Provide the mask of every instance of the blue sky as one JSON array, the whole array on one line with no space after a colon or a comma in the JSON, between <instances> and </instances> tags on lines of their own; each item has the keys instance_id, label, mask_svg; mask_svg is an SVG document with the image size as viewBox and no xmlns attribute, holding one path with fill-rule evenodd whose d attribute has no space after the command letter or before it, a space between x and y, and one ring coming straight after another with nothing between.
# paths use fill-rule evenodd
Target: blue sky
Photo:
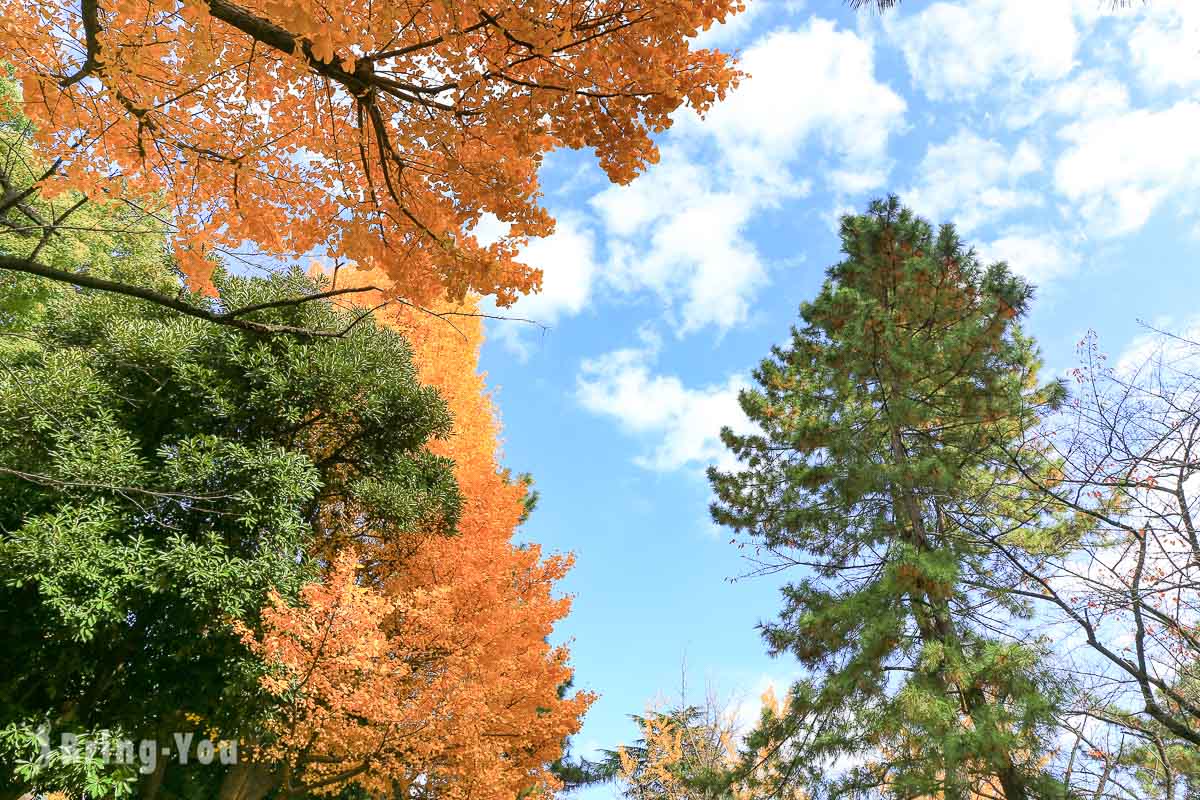
<instances>
[{"instance_id":1,"label":"blue sky","mask_svg":"<svg viewBox=\"0 0 1200 800\"><path fill-rule=\"evenodd\" d=\"M658 696L677 697L684 657L694 692L707 681L752 706L765 687L794 677L794 662L768 659L754 626L775 613L780 576L731 580L753 568L708 517L704 467L725 458L716 436L721 424L744 425L735 396L771 344L785 340L799 303L814 294L828 265L837 260L836 217L890 191L933 222L952 221L988 260L1004 259L1039 287L1029 325L1054 373L1074 366L1074 345L1090 327L1113 356L1136 346L1144 321L1179 330L1197 322L1200 276L1194 255L1200 238L1200 4L1162 0L1113 14L1106 0L975 0L957 3L905 1L899 13L854 15L837 0L750 0L745 14L703 36L705 43L738 52L751 77L704 121L685 111L660 141L662 160L628 187L611 187L587 153L556 153L542 169L546 204L560 222L555 236L529 245L525 259L545 270L545 290L507 312L547 322L549 331L509 322L491 324L483 360L503 418L505 464L534 474L542 501L523 535L554 550L575 552L578 564L563 586L576 600L558 635L571 640L578 685L601 693L575 743L583 751L614 746L636 734L627 718ZM607 786L587 796L612 796Z\"/></svg>"}]
</instances>

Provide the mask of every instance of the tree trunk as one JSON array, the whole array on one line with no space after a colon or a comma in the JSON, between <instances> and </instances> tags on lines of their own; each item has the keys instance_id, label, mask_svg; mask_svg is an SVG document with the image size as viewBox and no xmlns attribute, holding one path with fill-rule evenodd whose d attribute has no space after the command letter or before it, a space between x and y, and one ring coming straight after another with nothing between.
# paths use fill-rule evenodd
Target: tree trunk
<instances>
[{"instance_id":1,"label":"tree trunk","mask_svg":"<svg viewBox=\"0 0 1200 800\"><path fill-rule=\"evenodd\" d=\"M143 775L139 782L139 796L140 800L155 800L157 797L162 785L169 759L163 758L157 761L154 771L147 775Z\"/></svg>"},{"instance_id":2,"label":"tree trunk","mask_svg":"<svg viewBox=\"0 0 1200 800\"><path fill-rule=\"evenodd\" d=\"M912 604L922 641L936 641L945 646L956 643L958 638L948 600L925 595ZM895 488L896 502L903 510L910 524L908 537L901 536L920 552L928 552L932 549L920 502L912 488L901 486ZM1028 794L1024 779L1015 765L1009 752L1004 752L997 776L1004 792L1005 800L1027 800ZM959 686L966 712L973 722L978 721L977 713L985 707L988 701L980 690ZM891 428L890 447L894 459L899 463L907 462L908 457L898 430ZM965 793L953 790L947 785L944 789L946 800L960 800ZM949 693L949 684L940 669L935 677L943 690ZM919 611L922 604L927 605L930 610L928 618ZM893 512L893 518L900 516Z\"/></svg>"},{"instance_id":3,"label":"tree trunk","mask_svg":"<svg viewBox=\"0 0 1200 800\"><path fill-rule=\"evenodd\" d=\"M279 782L277 771L263 765L250 762L239 762L230 766L221 784L218 800L263 800L272 789L276 788Z\"/></svg>"}]
</instances>

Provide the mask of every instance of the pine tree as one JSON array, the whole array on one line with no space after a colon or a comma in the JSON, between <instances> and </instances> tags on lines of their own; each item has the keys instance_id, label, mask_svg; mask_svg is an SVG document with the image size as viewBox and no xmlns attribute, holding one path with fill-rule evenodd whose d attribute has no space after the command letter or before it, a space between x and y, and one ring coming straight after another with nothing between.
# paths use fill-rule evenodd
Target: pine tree
<instances>
[{"instance_id":1,"label":"pine tree","mask_svg":"<svg viewBox=\"0 0 1200 800\"><path fill-rule=\"evenodd\" d=\"M1022 495L1002 452L1064 395L1060 383L1038 387L1036 346L1017 326L1032 297L1032 289L1002 263L984 267L948 224L936 231L892 198L874 202L866 215L843 217L840 234L845 259L831 268L817 298L800 306L804 327L793 329L790 347L776 347L755 373L759 388L743 392L740 404L762 433L722 436L744 468L730 472L708 471L716 494L712 516L782 563L807 566L807 577L786 587L780 619L762 627L772 653L793 652L811 676L794 686L780 716L768 714L748 744L751 753L774 752L773 781L805 783L811 793L961 798L977 793L1014 800L1063 794L1047 772L1043 746L1059 689L1042 668L1042 644L1022 632L1021 619L1029 610L1001 590L1003 565L986 543L994 536L1020 537L1020 521L1038 520L1037 499Z\"/></svg>"}]
</instances>

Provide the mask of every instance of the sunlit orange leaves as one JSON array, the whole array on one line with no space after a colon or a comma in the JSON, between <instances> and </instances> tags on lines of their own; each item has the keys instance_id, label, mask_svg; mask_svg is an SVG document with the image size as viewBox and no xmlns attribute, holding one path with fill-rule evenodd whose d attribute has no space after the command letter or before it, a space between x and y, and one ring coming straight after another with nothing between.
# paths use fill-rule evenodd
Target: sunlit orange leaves
<instances>
[{"instance_id":1,"label":"sunlit orange leaves","mask_svg":"<svg viewBox=\"0 0 1200 800\"><path fill-rule=\"evenodd\" d=\"M386 271L403 297L422 303L479 292L505 304L539 284L540 275L515 259L522 237L549 233L553 221L538 204L537 169L545 153L557 147L593 148L609 178L624 183L658 156L650 135L669 126L671 113L685 103L703 112L737 79L726 54L691 49L689 37L741 8L740 0L399 0L387 3L353 0L334 5L295 0L7 0L0 26L0 53L17 68L43 157L63 159L59 182L97 198L114 193L157 208L163 201L174 225L176 257L194 285L206 286L211 256L249 246L258 252L286 258L314 252ZM511 235L485 248L469 232L485 211L513 224Z\"/></svg>"},{"instance_id":2,"label":"sunlit orange leaves","mask_svg":"<svg viewBox=\"0 0 1200 800\"><path fill-rule=\"evenodd\" d=\"M456 535L414 536L415 545L394 540L348 548L335 557L323 581L305 588L299 608L278 601L264 611L264 636L244 639L272 670L263 685L278 701L277 743L259 750L255 757L286 764L292 786L332 791L348 782L382 794L418 784L439 797L512 798L533 787L555 788L547 765L560 756L564 738L576 731L592 697L588 692L559 697L558 690L571 676L566 649L546 643L554 624L569 611L569 599L555 595L554 586L570 567L570 557L542 557L539 547L514 545L513 536L524 510L525 487L509 479L497 462L498 423L476 363L483 332L478 317L441 318L404 307L384 319L411 340L421 379L441 391L455 418L455 435L432 446L453 460L464 503Z\"/></svg>"}]
</instances>

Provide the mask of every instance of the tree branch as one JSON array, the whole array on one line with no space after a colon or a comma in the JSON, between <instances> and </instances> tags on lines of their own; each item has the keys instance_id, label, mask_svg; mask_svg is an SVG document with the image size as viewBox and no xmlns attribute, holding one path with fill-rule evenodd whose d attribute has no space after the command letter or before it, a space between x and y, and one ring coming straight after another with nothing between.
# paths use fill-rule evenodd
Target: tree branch
<instances>
[{"instance_id":1,"label":"tree branch","mask_svg":"<svg viewBox=\"0 0 1200 800\"><path fill-rule=\"evenodd\" d=\"M209 310L147 288L59 269L26 259L0 254L0 269L20 272L71 284L83 288L104 291L144 300L194 318L259 334L286 334L316 338L339 338L344 336L365 317L360 317L345 328L334 331L320 330L259 322L241 318L254 307L236 309L222 313ZM320 298L324 293L280 302L279 305L297 304ZM357 290L339 290L338 294Z\"/></svg>"}]
</instances>

